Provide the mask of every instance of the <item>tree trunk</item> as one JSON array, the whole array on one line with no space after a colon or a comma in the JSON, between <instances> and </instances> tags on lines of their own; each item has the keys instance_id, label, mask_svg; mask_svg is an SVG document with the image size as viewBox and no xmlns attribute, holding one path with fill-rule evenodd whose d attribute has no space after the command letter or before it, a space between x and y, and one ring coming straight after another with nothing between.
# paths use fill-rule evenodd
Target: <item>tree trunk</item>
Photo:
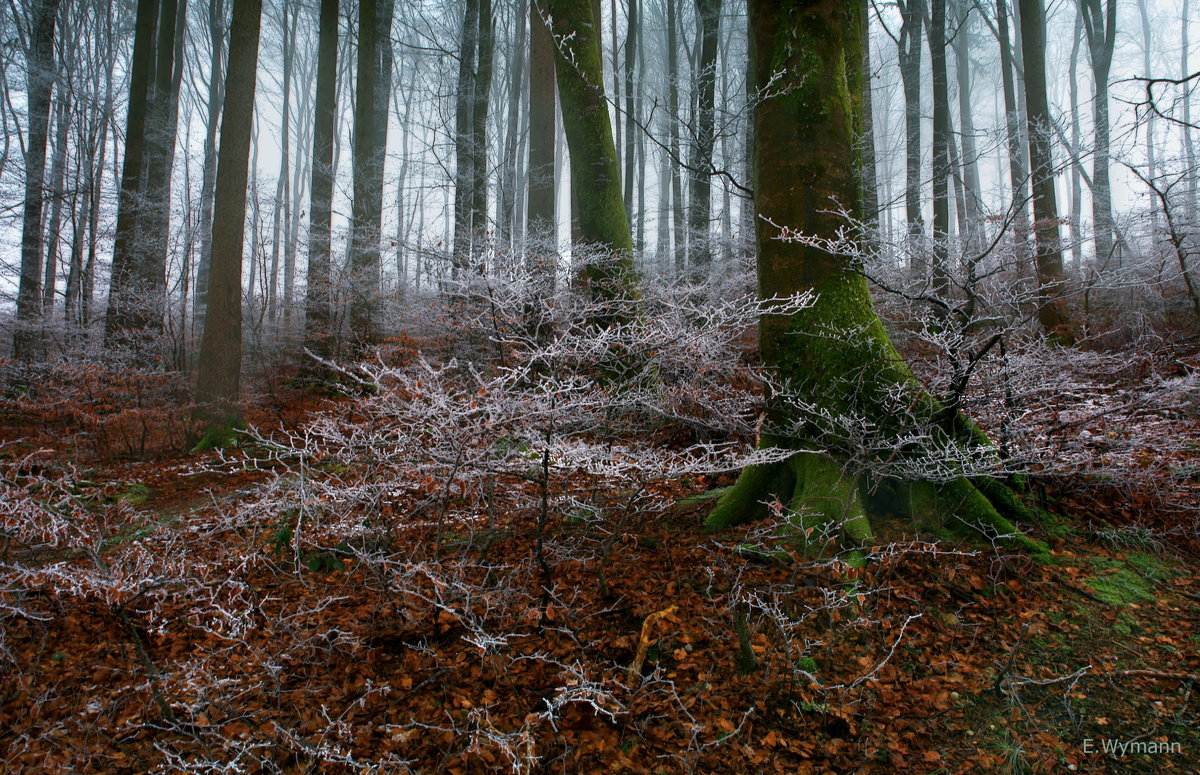
<instances>
[{"instance_id":1,"label":"tree trunk","mask_svg":"<svg viewBox=\"0 0 1200 775\"><path fill-rule=\"evenodd\" d=\"M684 220L679 129L679 107L678 24L676 0L667 0L667 75L668 87L667 102L668 144L671 170L670 193L672 225L676 276L681 278L686 270L687 238Z\"/></svg>"},{"instance_id":2,"label":"tree trunk","mask_svg":"<svg viewBox=\"0 0 1200 775\"><path fill-rule=\"evenodd\" d=\"M1071 206L1070 223L1072 239L1070 243L1072 271L1077 280L1082 277L1082 247L1083 241L1081 232L1082 210L1082 171L1078 163L1072 163L1071 168ZM1081 12L1077 16L1070 57L1068 86L1070 106L1072 156L1077 156L1081 145L1081 135L1078 93L1078 56L1083 33Z\"/></svg>"},{"instance_id":3,"label":"tree trunk","mask_svg":"<svg viewBox=\"0 0 1200 775\"><path fill-rule=\"evenodd\" d=\"M688 218L689 244L689 270L695 279L706 279L711 269L712 254L710 229L711 213L711 174L713 167L714 129L714 96L721 7L721 0L696 0L696 9L700 25L700 53L697 65L696 89L697 109L696 132L691 164Z\"/></svg>"},{"instance_id":4,"label":"tree trunk","mask_svg":"<svg viewBox=\"0 0 1200 775\"><path fill-rule=\"evenodd\" d=\"M64 186L66 170L69 119L70 111L70 99L68 95L60 94L55 118L56 126L54 153L47 196L51 203L51 211L46 230L46 244L43 284L42 313L44 318L50 316L53 310L58 270L58 249L62 224L62 212L66 197Z\"/></svg>"},{"instance_id":5,"label":"tree trunk","mask_svg":"<svg viewBox=\"0 0 1200 775\"><path fill-rule=\"evenodd\" d=\"M477 70L475 60L477 54L480 8L481 0L466 0L460 38L458 79L456 88L455 149L456 166L455 181L453 262L455 271L464 266L474 252L475 218L473 214L475 173L473 166L476 155L471 147Z\"/></svg>"},{"instance_id":6,"label":"tree trunk","mask_svg":"<svg viewBox=\"0 0 1200 775\"><path fill-rule=\"evenodd\" d=\"M842 206L856 210L858 184L854 148L861 125L850 97L859 87L861 5L833 0L749 0L754 80L761 90L781 77L755 111L754 201L757 214L758 288L761 299L812 291L818 295L811 307L789 315L763 315L759 325L759 347L764 366L775 373L786 394L772 394L762 445L794 451L785 461L748 467L707 518L709 528L719 528L767 513L766 501L782 504L801 544L819 545L826 530L838 530L849 547L863 546L873 539L867 511L885 508L865 496L866 467L881 452L886 456L913 456L898 440L915 431L928 433L943 450L954 445L957 435L936 424L942 409L920 386L891 344L874 309L866 282L851 259L794 239L781 239L776 224L814 238L837 239L845 221L835 211ZM901 480L881 479L887 471L873 471L874 481L898 496L885 510L907 512L915 521L959 522L990 536L1000 535L1026 548L1041 548L1019 534L972 482L952 469L924 477L910 473ZM846 437L833 416L880 429L879 447ZM963 420L963 433L977 433Z\"/></svg>"},{"instance_id":7,"label":"tree trunk","mask_svg":"<svg viewBox=\"0 0 1200 775\"><path fill-rule=\"evenodd\" d=\"M1023 116L1015 88L1014 65L1009 35L1008 0L996 0L997 21L1005 111L1006 138L1009 164L1009 177L1012 201L1010 206L1013 212L1015 255L1018 268L1026 265L1029 222L1027 201L1029 197L1029 175L1024 161L1025 151L1022 128Z\"/></svg>"},{"instance_id":8,"label":"tree trunk","mask_svg":"<svg viewBox=\"0 0 1200 775\"><path fill-rule=\"evenodd\" d=\"M506 116L502 174L500 175L497 223L499 242L502 247L510 251L518 248L515 237L519 232L518 217L516 205L517 191L520 186L517 173L521 126L521 113L525 80L526 44L526 15L523 8L517 8L514 13L516 22L515 41L509 56L508 88L509 102Z\"/></svg>"},{"instance_id":9,"label":"tree trunk","mask_svg":"<svg viewBox=\"0 0 1200 775\"><path fill-rule=\"evenodd\" d=\"M233 428L240 422L239 398L242 345L242 290L241 275L245 222L249 148L251 136L262 0L234 0L228 66L215 191L213 245L210 285L199 358L196 398L206 430L201 447L227 444L231 440Z\"/></svg>"},{"instance_id":10,"label":"tree trunk","mask_svg":"<svg viewBox=\"0 0 1200 775\"><path fill-rule=\"evenodd\" d=\"M1079 0L1092 67L1095 92L1093 103L1093 119L1095 138L1093 159L1092 192L1095 257L1098 263L1107 261L1114 251L1114 226L1112 214L1110 172L1110 128L1108 98L1108 81L1115 42L1116 26L1116 0L1106 0L1105 13L1101 12L1100 0Z\"/></svg>"},{"instance_id":11,"label":"tree trunk","mask_svg":"<svg viewBox=\"0 0 1200 775\"><path fill-rule=\"evenodd\" d=\"M469 145L471 157L470 167L472 176L470 191L470 208L472 236L471 242L475 250L471 257L475 269L482 272L484 260L482 256L487 244L488 216L488 152L487 129L494 61L494 26L492 0L479 0L476 65L471 122L471 137Z\"/></svg>"},{"instance_id":12,"label":"tree trunk","mask_svg":"<svg viewBox=\"0 0 1200 775\"><path fill-rule=\"evenodd\" d=\"M284 231L287 227L289 218L286 214L290 201L290 185L291 87L298 9L293 9L289 0L283 0L280 14L282 58L282 103L280 121L280 164L275 191L272 225L272 241L267 300L267 318L273 322L277 315L278 271Z\"/></svg>"},{"instance_id":13,"label":"tree trunk","mask_svg":"<svg viewBox=\"0 0 1200 775\"><path fill-rule=\"evenodd\" d=\"M1043 13L1041 0L1020 0L1020 16L1029 141L1029 152L1032 175L1035 239L1037 248L1036 265L1039 286L1038 317L1043 330L1054 340L1064 344L1073 342L1074 334L1065 301L1064 272L1060 244L1051 139L1052 118L1049 111L1047 94Z\"/></svg>"},{"instance_id":14,"label":"tree trunk","mask_svg":"<svg viewBox=\"0 0 1200 775\"><path fill-rule=\"evenodd\" d=\"M390 36L392 0L361 0L359 7L359 39L353 148L354 174L349 269L350 327L353 346L358 353L378 340L378 307L381 276L382 179L386 145L386 121L389 99L382 91L390 85L390 71L384 75L379 42L380 36ZM380 120L381 110L385 118Z\"/></svg>"},{"instance_id":15,"label":"tree trunk","mask_svg":"<svg viewBox=\"0 0 1200 775\"><path fill-rule=\"evenodd\" d=\"M906 166L905 205L911 251L917 250L924 230L920 195L922 171L921 144L921 56L923 5L921 0L905 0L900 3L902 22L898 43L900 72L902 80L905 108Z\"/></svg>"},{"instance_id":16,"label":"tree trunk","mask_svg":"<svg viewBox=\"0 0 1200 775\"><path fill-rule=\"evenodd\" d=\"M1191 99L1183 99L1183 120L1185 128L1183 134L1184 153L1188 171L1187 178L1187 212L1194 229L1200 228L1200 197L1198 193L1200 174L1192 132L1186 128L1192 126ZM1180 78L1186 79L1190 76L1189 56L1190 52L1189 31L1191 20L1189 13L1189 0L1183 0L1181 16Z\"/></svg>"},{"instance_id":17,"label":"tree trunk","mask_svg":"<svg viewBox=\"0 0 1200 775\"><path fill-rule=\"evenodd\" d=\"M153 70L155 53L154 38L158 13L158 0L138 0L133 51L130 66L130 83L125 138L125 154L123 159L108 304L105 325L105 345L112 349L129 333L144 327L143 297L139 294L137 254L139 215L143 195L142 183L145 164L146 124L151 75Z\"/></svg>"},{"instance_id":18,"label":"tree trunk","mask_svg":"<svg viewBox=\"0 0 1200 775\"><path fill-rule=\"evenodd\" d=\"M623 197L627 216L632 224L634 209L634 188L636 179L635 128L636 115L634 86L635 82L635 68L638 51L639 0L627 0L627 25L625 39L624 80L624 152Z\"/></svg>"},{"instance_id":19,"label":"tree trunk","mask_svg":"<svg viewBox=\"0 0 1200 775\"><path fill-rule=\"evenodd\" d=\"M14 341L14 355L18 360L31 361L40 357L41 277L43 248L42 237L43 184L48 137L51 94L55 78L53 48L59 0L41 0L33 6L27 53L27 107L28 139L25 150L25 184L22 227L21 262Z\"/></svg>"},{"instance_id":20,"label":"tree trunk","mask_svg":"<svg viewBox=\"0 0 1200 775\"><path fill-rule=\"evenodd\" d=\"M197 264L194 310L195 319L202 321L207 300L211 256L213 196L215 185L217 146L217 134L224 97L225 33L225 0L209 0L208 13L208 31L211 48L208 75L208 94L206 104L205 135L203 151L203 164L198 221L200 252Z\"/></svg>"},{"instance_id":21,"label":"tree trunk","mask_svg":"<svg viewBox=\"0 0 1200 775\"><path fill-rule=\"evenodd\" d=\"M982 197L978 166L978 154L975 142L975 130L973 120L971 54L975 44L972 32L972 15L974 7L970 0L956 0L958 30L954 38L961 144L961 163L965 210L964 216L969 229L962 235L966 246L964 250L973 251L977 243L975 236L980 227Z\"/></svg>"},{"instance_id":22,"label":"tree trunk","mask_svg":"<svg viewBox=\"0 0 1200 775\"><path fill-rule=\"evenodd\" d=\"M532 254L551 250L556 236L556 200L555 179L557 130L555 107L556 91L554 42L540 10L538 0L530 0L530 83L528 187L526 229L533 247Z\"/></svg>"},{"instance_id":23,"label":"tree trunk","mask_svg":"<svg viewBox=\"0 0 1200 775\"><path fill-rule=\"evenodd\" d=\"M945 32L946 0L931 0L931 15L928 39L931 61L933 115L932 160L932 200L933 210L931 255L932 259L932 283L935 294L942 300L949 300L950 280L948 270L949 236L949 203L948 188L951 169L950 156L950 124Z\"/></svg>"},{"instance_id":24,"label":"tree trunk","mask_svg":"<svg viewBox=\"0 0 1200 775\"><path fill-rule=\"evenodd\" d=\"M333 163L333 138L335 130L338 27L338 0L321 0L319 11L318 54L316 88L314 103L312 164L310 190L310 226L305 306L305 347L318 357L327 358L332 355L332 324L331 227L334 174Z\"/></svg>"},{"instance_id":25,"label":"tree trunk","mask_svg":"<svg viewBox=\"0 0 1200 775\"><path fill-rule=\"evenodd\" d=\"M133 319L129 334L141 330L150 337L161 333L166 307L166 266L170 227L171 184L177 128L178 90L182 76L184 39L186 28L186 4L176 0L161 0L153 80L149 86L145 140L144 178L142 186L142 201L138 210L133 265L134 284L130 291L138 294L135 303L140 310Z\"/></svg>"},{"instance_id":26,"label":"tree trunk","mask_svg":"<svg viewBox=\"0 0 1200 775\"><path fill-rule=\"evenodd\" d=\"M622 196L620 174L603 82L599 23L594 17L590 0L547 0L546 6L553 23L552 33L564 45L556 54L556 72L563 122L569 148L571 176L581 242L590 249L603 250L606 260L586 262L581 277L596 298L629 299L637 297L631 234Z\"/></svg>"}]
</instances>

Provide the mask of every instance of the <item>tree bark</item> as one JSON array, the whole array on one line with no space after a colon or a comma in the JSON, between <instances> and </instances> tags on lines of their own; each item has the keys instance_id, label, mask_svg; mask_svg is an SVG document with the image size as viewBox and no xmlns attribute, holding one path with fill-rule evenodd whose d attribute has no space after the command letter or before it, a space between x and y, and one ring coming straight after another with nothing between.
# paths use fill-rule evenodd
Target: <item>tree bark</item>
<instances>
[{"instance_id":1,"label":"tree bark","mask_svg":"<svg viewBox=\"0 0 1200 775\"><path fill-rule=\"evenodd\" d=\"M246 207L249 150L251 135L262 0L234 0L228 66L215 191L213 245L210 285L199 358L196 398L206 430L200 447L227 444L231 439L233 430L240 422L239 401L242 345L242 290L241 277Z\"/></svg>"},{"instance_id":2,"label":"tree bark","mask_svg":"<svg viewBox=\"0 0 1200 775\"><path fill-rule=\"evenodd\" d=\"M762 299L811 291L818 295L811 307L793 314L764 314L759 321L759 344L762 361L797 402L772 394L762 444L795 451L786 461L748 467L707 518L712 529L756 518L768 511L762 502L779 501L795 529L798 543L815 545L828 528L839 532L850 548L871 543L872 531L867 515L877 499L865 497L863 466L875 453L826 424L825 417L860 418L877 426L890 444L918 427L935 436L942 432L934 420L942 409L920 386L891 344L874 309L865 280L852 260L801 240L782 239L774 223L810 237L836 239L845 222L836 212L840 207L856 212L858 183L854 146L862 125L849 94L857 93L861 41L860 4L837 0L749 0L754 79L760 90L782 75L755 112L754 202L757 214L758 290ZM965 475L887 482L897 497L887 509L905 511L916 521L960 522L977 531L1035 549ZM947 430L938 441L951 447L957 439ZM907 454L892 445L892 454Z\"/></svg>"},{"instance_id":3,"label":"tree bark","mask_svg":"<svg viewBox=\"0 0 1200 775\"><path fill-rule=\"evenodd\" d=\"M125 153L123 161L108 303L105 324L105 345L111 349L122 343L128 334L144 327L145 323L138 287L140 283L137 251L139 216L143 194L142 183L145 163L146 127L150 82L155 56L154 38L158 13L159 0L138 0L132 59L130 65L130 81L125 138Z\"/></svg>"},{"instance_id":4,"label":"tree bark","mask_svg":"<svg viewBox=\"0 0 1200 775\"><path fill-rule=\"evenodd\" d=\"M958 31L954 37L954 45L958 94L962 181L964 192L965 218L969 230L962 235L967 251L974 250L976 233L980 226L982 199L973 115L971 54L975 45L972 21L974 6L971 0L956 0Z\"/></svg>"}]
</instances>

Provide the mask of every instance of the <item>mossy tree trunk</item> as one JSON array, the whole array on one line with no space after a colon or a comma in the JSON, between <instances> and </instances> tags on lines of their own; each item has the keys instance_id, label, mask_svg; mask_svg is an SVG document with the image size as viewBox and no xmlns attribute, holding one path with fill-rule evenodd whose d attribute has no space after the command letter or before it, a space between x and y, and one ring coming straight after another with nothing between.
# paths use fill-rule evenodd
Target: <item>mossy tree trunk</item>
<instances>
[{"instance_id":1,"label":"mossy tree trunk","mask_svg":"<svg viewBox=\"0 0 1200 775\"><path fill-rule=\"evenodd\" d=\"M756 108L754 165L758 290L763 299L812 291L816 303L795 314L761 316L759 330L761 359L784 389L769 398L768 429L760 444L797 450L787 461L747 468L707 518L710 528L720 528L763 516L772 500L784 506L800 536L816 537L837 529L848 545L859 546L873 540L868 514L878 497L867 498L861 442L849 442L827 418L855 418L904 456L900 440L918 433L931 440L923 447L943 445L949 454L960 438L977 444L981 436L970 422L943 423L940 405L926 393L893 347L875 311L866 282L851 259L793 240L780 240L779 226L817 238L836 238L847 223L839 210L856 215L861 201L856 155L861 87L862 4L832 0L750 0L751 75L761 90L780 72L784 78ZM886 510L904 510L915 520L949 525L958 520L986 534L1008 536L1026 548L1034 548L965 475L947 475L945 466L926 480L914 477L880 482L895 497ZM998 495L1006 509L1016 502Z\"/></svg>"},{"instance_id":2,"label":"mossy tree trunk","mask_svg":"<svg viewBox=\"0 0 1200 775\"><path fill-rule=\"evenodd\" d=\"M581 242L590 248L604 250L609 260L586 262L583 279L595 297L612 299L637 298L631 231L622 194L621 179L602 76L601 31L590 0L545 0L544 7L552 23L552 32L557 50L555 57L558 90L570 161L571 178Z\"/></svg>"}]
</instances>

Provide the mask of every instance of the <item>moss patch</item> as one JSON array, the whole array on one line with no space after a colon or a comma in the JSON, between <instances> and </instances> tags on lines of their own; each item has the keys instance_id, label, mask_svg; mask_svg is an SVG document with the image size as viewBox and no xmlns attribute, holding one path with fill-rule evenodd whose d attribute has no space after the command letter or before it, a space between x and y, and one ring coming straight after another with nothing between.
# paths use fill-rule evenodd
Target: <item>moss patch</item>
<instances>
[{"instance_id":1,"label":"moss patch","mask_svg":"<svg viewBox=\"0 0 1200 775\"><path fill-rule=\"evenodd\" d=\"M1139 604L1151 604L1155 602L1151 583L1130 569L1121 567L1091 578L1084 581L1097 597L1109 605L1118 606L1125 606Z\"/></svg>"}]
</instances>

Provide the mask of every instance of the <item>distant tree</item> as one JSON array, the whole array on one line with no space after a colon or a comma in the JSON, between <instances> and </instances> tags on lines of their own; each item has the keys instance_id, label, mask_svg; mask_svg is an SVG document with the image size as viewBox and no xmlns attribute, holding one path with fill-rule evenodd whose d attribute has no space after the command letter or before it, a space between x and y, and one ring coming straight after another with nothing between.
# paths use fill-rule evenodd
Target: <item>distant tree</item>
<instances>
[{"instance_id":1,"label":"distant tree","mask_svg":"<svg viewBox=\"0 0 1200 775\"><path fill-rule=\"evenodd\" d=\"M205 431L199 447L227 444L240 420L239 400L242 350L242 267L246 211L249 153L251 137L262 4L260 0L233 0L230 46L215 191L211 277L199 358L196 397Z\"/></svg>"},{"instance_id":2,"label":"distant tree","mask_svg":"<svg viewBox=\"0 0 1200 775\"><path fill-rule=\"evenodd\" d=\"M710 234L711 206L711 178L713 163L715 116L714 100L721 7L721 0L696 0L696 10L700 24L700 41L696 80L697 115L691 162L690 193L688 217L688 227L690 234L690 271L697 277L707 277L712 258Z\"/></svg>"},{"instance_id":3,"label":"distant tree","mask_svg":"<svg viewBox=\"0 0 1200 775\"><path fill-rule=\"evenodd\" d=\"M161 330L165 306L167 217L169 205L170 167L173 156L178 83L175 76L174 51L180 43L177 25L182 23L177 0L138 0L131 67L125 148L105 331L106 345L128 344L141 345Z\"/></svg>"},{"instance_id":4,"label":"distant tree","mask_svg":"<svg viewBox=\"0 0 1200 775\"><path fill-rule=\"evenodd\" d=\"M527 233L536 242L554 239L556 219L555 188L554 179L556 160L556 109L555 46L537 0L530 0L530 81L528 191L527 204Z\"/></svg>"},{"instance_id":5,"label":"distant tree","mask_svg":"<svg viewBox=\"0 0 1200 775\"><path fill-rule=\"evenodd\" d=\"M487 139L486 132L493 68L494 38L491 0L466 0L460 38L458 81L456 87L454 240L453 255L456 269L469 265L483 247L487 225Z\"/></svg>"},{"instance_id":6,"label":"distant tree","mask_svg":"<svg viewBox=\"0 0 1200 775\"><path fill-rule=\"evenodd\" d=\"M14 338L14 355L21 360L32 360L40 356L39 327L42 311L42 283L44 178L46 151L48 143L50 103L55 80L54 63L54 47L55 29L60 0L35 0L31 7L27 38L25 42L28 139L25 145L25 180L22 227L20 282L18 290L16 330Z\"/></svg>"}]
</instances>

